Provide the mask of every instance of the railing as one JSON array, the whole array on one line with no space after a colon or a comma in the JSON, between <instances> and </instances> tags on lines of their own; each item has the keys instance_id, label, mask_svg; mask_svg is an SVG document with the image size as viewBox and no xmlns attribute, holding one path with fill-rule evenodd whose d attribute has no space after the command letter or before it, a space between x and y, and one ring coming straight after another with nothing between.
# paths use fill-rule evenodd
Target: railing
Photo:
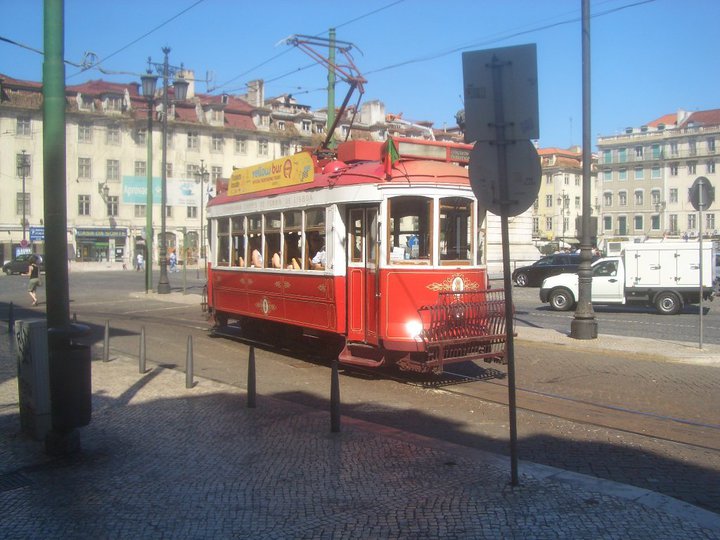
<instances>
[{"instance_id":1,"label":"railing","mask_svg":"<svg viewBox=\"0 0 720 540\"><path fill-rule=\"evenodd\" d=\"M445 292L439 293L437 304L421 307L418 311L423 324L421 336L427 351L427 360L420 366L407 366L419 371L425 371L429 368L437 372L442 371L444 364L476 359L506 363L506 326L504 289L492 289L480 291Z\"/></svg>"}]
</instances>

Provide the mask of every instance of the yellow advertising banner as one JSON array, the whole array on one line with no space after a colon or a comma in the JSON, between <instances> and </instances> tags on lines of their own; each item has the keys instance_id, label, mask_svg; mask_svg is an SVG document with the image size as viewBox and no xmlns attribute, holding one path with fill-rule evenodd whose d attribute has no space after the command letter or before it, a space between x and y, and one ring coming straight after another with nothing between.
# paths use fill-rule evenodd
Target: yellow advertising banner
<instances>
[{"instance_id":1,"label":"yellow advertising banner","mask_svg":"<svg viewBox=\"0 0 720 540\"><path fill-rule=\"evenodd\" d=\"M312 159L309 153L304 152L253 166L234 170L228 183L228 195L232 196L294 185L310 183L314 180L314 167Z\"/></svg>"}]
</instances>

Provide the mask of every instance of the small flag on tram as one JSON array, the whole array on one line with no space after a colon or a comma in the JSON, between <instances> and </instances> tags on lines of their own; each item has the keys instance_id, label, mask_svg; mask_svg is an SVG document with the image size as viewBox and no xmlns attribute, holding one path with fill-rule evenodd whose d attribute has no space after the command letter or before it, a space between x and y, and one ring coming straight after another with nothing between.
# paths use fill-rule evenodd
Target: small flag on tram
<instances>
[{"instance_id":1,"label":"small flag on tram","mask_svg":"<svg viewBox=\"0 0 720 540\"><path fill-rule=\"evenodd\" d=\"M384 162L385 172L386 176L391 176L392 167L399 159L399 154L392 138L388 138L385 150Z\"/></svg>"}]
</instances>

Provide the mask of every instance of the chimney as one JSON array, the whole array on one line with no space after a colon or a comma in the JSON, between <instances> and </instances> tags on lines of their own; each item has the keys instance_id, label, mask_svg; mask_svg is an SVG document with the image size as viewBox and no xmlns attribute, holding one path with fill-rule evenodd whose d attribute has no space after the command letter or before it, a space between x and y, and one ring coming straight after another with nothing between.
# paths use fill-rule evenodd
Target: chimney
<instances>
[{"instance_id":1,"label":"chimney","mask_svg":"<svg viewBox=\"0 0 720 540\"><path fill-rule=\"evenodd\" d=\"M264 106L264 81L261 79L257 79L249 82L247 86L248 86L247 98L248 103L253 106L259 108Z\"/></svg>"}]
</instances>

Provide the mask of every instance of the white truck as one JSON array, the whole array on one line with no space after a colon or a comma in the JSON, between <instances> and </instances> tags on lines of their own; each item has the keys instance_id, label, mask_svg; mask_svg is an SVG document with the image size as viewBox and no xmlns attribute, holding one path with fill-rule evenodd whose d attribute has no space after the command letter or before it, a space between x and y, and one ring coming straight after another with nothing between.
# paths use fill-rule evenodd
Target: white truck
<instances>
[{"instance_id":1,"label":"white truck","mask_svg":"<svg viewBox=\"0 0 720 540\"><path fill-rule=\"evenodd\" d=\"M654 305L659 313L668 315L680 312L685 304L700 303L700 255L698 243L682 242L667 243L640 243L626 245L620 256L604 257L592 263L592 291L591 300L593 304L623 305L634 301ZM540 291L540 300L544 303L549 303L551 308L558 311L567 311L574 307L578 298L578 274L566 273L547 278L543 281ZM702 299L712 299L714 295L715 270L715 248L710 243L702 249Z\"/></svg>"}]
</instances>

